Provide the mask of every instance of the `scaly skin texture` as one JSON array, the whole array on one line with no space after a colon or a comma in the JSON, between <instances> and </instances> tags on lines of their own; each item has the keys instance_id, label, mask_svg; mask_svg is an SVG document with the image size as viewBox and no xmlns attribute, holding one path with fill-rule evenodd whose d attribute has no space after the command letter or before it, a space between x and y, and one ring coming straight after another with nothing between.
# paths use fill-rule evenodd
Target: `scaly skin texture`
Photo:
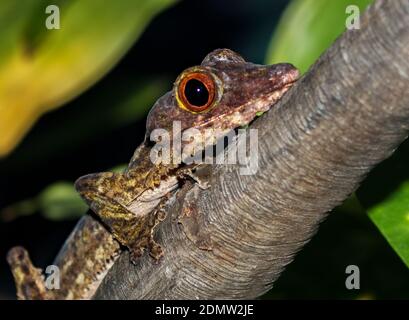
<instances>
[{"instance_id":1,"label":"scaly skin texture","mask_svg":"<svg viewBox=\"0 0 409 320\"><path fill-rule=\"evenodd\" d=\"M15 280L17 291L17 297L20 299L40 300L49 299L67 300L78 299L88 299L92 297L106 273L119 255L120 251L120 245L106 229L103 225L97 221L90 215L85 215L78 223L60 251L53 264L59 268L60 272L60 289L47 290L41 270L34 267L26 250L21 247L15 247L10 250L7 257L9 263Z\"/></svg>"},{"instance_id":2,"label":"scaly skin texture","mask_svg":"<svg viewBox=\"0 0 409 320\"><path fill-rule=\"evenodd\" d=\"M213 130L216 139L204 139L194 146L195 152L199 152L216 141L227 132L250 123L258 113L267 111L288 89L298 78L298 71L291 64L278 64L270 66L258 65L246 62L242 57L228 49L219 49L208 54L201 65L187 69L177 78L173 90L167 93L156 102L148 115L145 141L135 152L125 172L121 173L106 172L87 175L78 179L75 185L77 190L101 221L103 225L89 217L84 217L66 242L55 263L61 270L61 290L47 290L39 270L33 267L25 250L21 248L15 248L10 251L8 258L15 278L19 299L79 299L90 298L120 251L120 244L130 250L131 262L136 263L146 249L157 263L164 253L161 247L154 239L155 229L165 217L165 207L170 196L179 190L190 177L195 176L196 165L188 165L175 161L168 163L153 163L150 157L151 151L150 136L154 129L162 128L168 132L170 141L174 138L173 126L175 121L180 121L180 134L193 127L202 133L209 129ZM191 110L184 105L178 89L186 76L190 76L195 73L205 74L214 84L214 98L205 111ZM183 224L186 235L201 248L208 249L208 241L206 235L198 237L198 231L195 221L201 218L194 215L194 201L191 200L178 221ZM170 151L170 160L174 160L178 156ZM181 148L186 147L188 142L181 140Z\"/></svg>"}]
</instances>

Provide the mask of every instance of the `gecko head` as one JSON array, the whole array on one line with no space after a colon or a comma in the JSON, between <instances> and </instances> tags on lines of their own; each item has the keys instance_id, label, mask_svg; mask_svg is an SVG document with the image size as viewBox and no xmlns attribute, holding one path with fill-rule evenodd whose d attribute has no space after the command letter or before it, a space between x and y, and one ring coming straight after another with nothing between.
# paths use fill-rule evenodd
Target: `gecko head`
<instances>
[{"instance_id":1,"label":"gecko head","mask_svg":"<svg viewBox=\"0 0 409 320\"><path fill-rule=\"evenodd\" d=\"M100 216L104 210L119 211L114 207L115 203L110 199L119 197L124 192L126 192L122 183L122 173L106 172L100 172L98 173L93 173L82 176L75 181L74 186L76 190L94 213Z\"/></svg>"},{"instance_id":2,"label":"gecko head","mask_svg":"<svg viewBox=\"0 0 409 320\"><path fill-rule=\"evenodd\" d=\"M146 133L148 140L150 134L156 129L166 129L171 135L174 121L179 121L181 132L193 128L202 132L207 129L217 130L224 132L249 124L258 114L269 110L283 95L299 77L299 72L293 65L286 63L275 64L269 66L253 64L244 60L239 54L227 49L218 49L207 55L201 64L184 70L175 81L172 91L168 92L155 103L148 116Z\"/></svg>"}]
</instances>

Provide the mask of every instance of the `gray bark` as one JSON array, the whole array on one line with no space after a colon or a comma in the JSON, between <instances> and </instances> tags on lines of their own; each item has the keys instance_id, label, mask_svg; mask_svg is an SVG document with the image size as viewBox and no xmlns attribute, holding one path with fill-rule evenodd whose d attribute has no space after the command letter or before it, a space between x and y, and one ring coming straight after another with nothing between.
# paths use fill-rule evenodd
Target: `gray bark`
<instances>
[{"instance_id":1,"label":"gray bark","mask_svg":"<svg viewBox=\"0 0 409 320\"><path fill-rule=\"evenodd\" d=\"M315 232L319 224L334 207L340 204L350 195L373 167L389 156L407 136L409 126L409 0L379 0L361 17L361 29L346 31L274 108L250 126L259 130L259 169L256 175L243 176L239 172L240 166L215 166L211 178L211 189L195 191L198 197L195 203L200 214L201 231L211 236L213 251L200 250L186 235L181 225L175 222L185 198L178 199L168 211L168 217L161 227L157 236L164 247L165 256L159 265L154 265L148 256L144 256L137 266L130 264L126 251L117 261L99 288L95 298L108 299L255 298L269 290L284 268ZM324 251L321 259L327 258Z\"/></svg>"}]
</instances>

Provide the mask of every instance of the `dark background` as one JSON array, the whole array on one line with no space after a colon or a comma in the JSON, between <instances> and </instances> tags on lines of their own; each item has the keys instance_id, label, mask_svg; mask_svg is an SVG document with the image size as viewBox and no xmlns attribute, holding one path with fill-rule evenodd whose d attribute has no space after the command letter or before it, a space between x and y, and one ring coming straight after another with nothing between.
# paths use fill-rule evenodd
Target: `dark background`
<instances>
[{"instance_id":1,"label":"dark background","mask_svg":"<svg viewBox=\"0 0 409 320\"><path fill-rule=\"evenodd\" d=\"M240 53L248 60L262 64L272 34L287 1L252 0L190 1L181 2L160 14L150 23L141 37L118 65L93 87L63 107L42 117L20 145L6 158L0 161L0 208L36 195L51 183L62 180L73 181L83 174L101 171L128 162L134 150L143 139L145 119L114 129L103 127L110 120L104 110L114 106L131 81L143 81L145 77L164 77L169 79L169 90L172 86L172 82L183 69L200 63L206 54L217 48L227 47ZM335 211L322 225L317 235L296 258L266 297L273 298L409 298L408 270L364 213L356 204L350 201L347 205ZM15 245L22 245L28 249L36 266L42 267L50 264L76 222L75 218L57 222L48 220L39 213L0 224L0 298L14 298L14 286L5 258L8 249ZM345 267L351 264L359 265L361 272L361 290L351 291L345 289ZM97 135L87 135L84 125L99 127Z\"/></svg>"}]
</instances>

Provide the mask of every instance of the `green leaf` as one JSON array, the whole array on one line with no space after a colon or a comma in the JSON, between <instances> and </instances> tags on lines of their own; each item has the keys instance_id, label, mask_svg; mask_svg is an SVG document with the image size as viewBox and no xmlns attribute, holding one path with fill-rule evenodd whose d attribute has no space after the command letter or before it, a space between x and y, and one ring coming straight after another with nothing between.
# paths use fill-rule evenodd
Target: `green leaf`
<instances>
[{"instance_id":1,"label":"green leaf","mask_svg":"<svg viewBox=\"0 0 409 320\"><path fill-rule=\"evenodd\" d=\"M394 192L381 202L374 206L368 209L369 216L400 257L409 268L409 181L406 181L397 188Z\"/></svg>"},{"instance_id":2,"label":"green leaf","mask_svg":"<svg viewBox=\"0 0 409 320\"><path fill-rule=\"evenodd\" d=\"M356 5L360 8L361 15L368 4L372 3L374 0L294 0L287 8L282 17L271 41L269 47L266 57L266 63L271 64L281 62L289 62L294 64L303 74L345 29L345 22L347 17L346 10L347 6Z\"/></svg>"},{"instance_id":3,"label":"green leaf","mask_svg":"<svg viewBox=\"0 0 409 320\"><path fill-rule=\"evenodd\" d=\"M0 156L4 156L14 148L28 130L43 113L58 107L75 97L97 81L115 65L140 35L154 15L176 0L124 0L118 1L84 0L33 0L27 1L1 0L0 5ZM48 30L45 25L46 18L50 15L45 13L46 6L52 3L60 8L60 29Z\"/></svg>"},{"instance_id":4,"label":"green leaf","mask_svg":"<svg viewBox=\"0 0 409 320\"><path fill-rule=\"evenodd\" d=\"M63 181L57 182L45 188L40 194L33 198L27 199L13 204L5 208L0 211L0 217L2 221L11 221L20 217L31 215L38 212L50 220L61 220L74 219L84 215L88 207L75 190L73 183Z\"/></svg>"},{"instance_id":5,"label":"green leaf","mask_svg":"<svg viewBox=\"0 0 409 320\"><path fill-rule=\"evenodd\" d=\"M37 212L41 213L45 217L50 220L63 220L74 219L80 217L86 213L88 207L84 201L76 191L72 182L64 181L56 182L48 186L42 191L36 197L24 200L2 209L0 212L0 218L4 221L10 221L22 216L32 215ZM123 164L115 167L109 170L111 172L122 172L127 166Z\"/></svg>"},{"instance_id":6,"label":"green leaf","mask_svg":"<svg viewBox=\"0 0 409 320\"><path fill-rule=\"evenodd\" d=\"M368 213L370 218L374 223L391 246L409 268L409 165L409 140L406 140L395 152L391 157L381 163L371 172L357 192L358 198L361 203Z\"/></svg>"},{"instance_id":7,"label":"green leaf","mask_svg":"<svg viewBox=\"0 0 409 320\"><path fill-rule=\"evenodd\" d=\"M68 182L58 182L46 188L38 197L37 202L39 204L38 208L45 217L51 220L73 219L82 216L86 212L88 207L75 190L73 184Z\"/></svg>"},{"instance_id":8,"label":"green leaf","mask_svg":"<svg viewBox=\"0 0 409 320\"><path fill-rule=\"evenodd\" d=\"M101 136L112 134L114 130L128 126L143 118L158 98L169 89L172 82L169 77L157 75L147 76L140 75L123 78L119 81L111 81L102 85L99 89L81 97L71 103L71 108L55 115L54 121L47 123L46 129L27 136L26 141L8 157L2 161L0 168L0 176L5 175L13 176L18 175L22 167L29 171L41 167L45 159L54 159L58 155L74 153L80 148L92 143ZM97 113L99 121L94 121Z\"/></svg>"}]
</instances>

